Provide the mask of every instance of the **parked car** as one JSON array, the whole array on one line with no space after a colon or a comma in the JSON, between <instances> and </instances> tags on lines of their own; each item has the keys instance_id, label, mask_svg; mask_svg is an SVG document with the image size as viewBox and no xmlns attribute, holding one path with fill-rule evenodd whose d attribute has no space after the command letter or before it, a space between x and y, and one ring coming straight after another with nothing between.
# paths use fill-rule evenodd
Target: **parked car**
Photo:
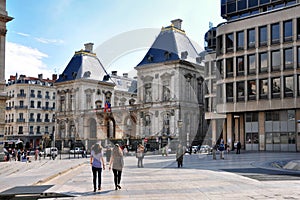
<instances>
[{"instance_id":1,"label":"parked car","mask_svg":"<svg viewBox=\"0 0 300 200\"><path fill-rule=\"evenodd\" d=\"M55 158L58 154L58 149L55 147L48 147L50 148L46 148L45 151L46 156L55 156Z\"/></svg>"},{"instance_id":2,"label":"parked car","mask_svg":"<svg viewBox=\"0 0 300 200\"><path fill-rule=\"evenodd\" d=\"M200 153L206 153L210 154L212 151L212 147L211 147L208 145L201 145L200 150L199 149Z\"/></svg>"},{"instance_id":3,"label":"parked car","mask_svg":"<svg viewBox=\"0 0 300 200\"><path fill-rule=\"evenodd\" d=\"M74 154L80 154L84 151L79 147L75 147L75 148L70 150L70 153L72 154L76 153Z\"/></svg>"}]
</instances>

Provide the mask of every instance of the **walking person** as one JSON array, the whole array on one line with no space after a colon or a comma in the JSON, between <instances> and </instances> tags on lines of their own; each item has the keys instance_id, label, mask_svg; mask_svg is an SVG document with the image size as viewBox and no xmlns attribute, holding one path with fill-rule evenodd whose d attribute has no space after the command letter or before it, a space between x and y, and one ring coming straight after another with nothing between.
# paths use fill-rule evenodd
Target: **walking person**
<instances>
[{"instance_id":1,"label":"walking person","mask_svg":"<svg viewBox=\"0 0 300 200\"><path fill-rule=\"evenodd\" d=\"M144 146L141 144L139 144L137 149L136 156L138 160L138 164L137 165L139 169L141 166L141 168L145 167L143 165L144 151Z\"/></svg>"},{"instance_id":2,"label":"walking person","mask_svg":"<svg viewBox=\"0 0 300 200\"><path fill-rule=\"evenodd\" d=\"M109 146L107 146L106 151L106 162L109 163L110 162L111 154L111 147Z\"/></svg>"},{"instance_id":3,"label":"walking person","mask_svg":"<svg viewBox=\"0 0 300 200\"><path fill-rule=\"evenodd\" d=\"M220 159L224 159L224 155L225 147L224 141L222 138L221 140L218 150L219 148L220 154Z\"/></svg>"},{"instance_id":4,"label":"walking person","mask_svg":"<svg viewBox=\"0 0 300 200\"><path fill-rule=\"evenodd\" d=\"M181 144L178 144L178 147L176 153L176 159L178 166L179 169L181 167L182 169L183 163L183 158L184 152L183 148Z\"/></svg>"},{"instance_id":5,"label":"walking person","mask_svg":"<svg viewBox=\"0 0 300 200\"><path fill-rule=\"evenodd\" d=\"M103 148L102 148L101 144L97 143L96 144L92 146L90 160L90 164L92 165L93 181L94 192L96 192L97 180L97 174L98 176L98 190L101 190L101 179L102 169L105 170L105 165L103 157L103 153L102 152Z\"/></svg>"},{"instance_id":6,"label":"walking person","mask_svg":"<svg viewBox=\"0 0 300 200\"><path fill-rule=\"evenodd\" d=\"M116 190L121 189L120 182L121 180L122 170L124 166L123 153L123 152L119 145L117 144L115 144L114 148L113 148L111 157L110 161L109 170L112 169L114 176L115 191Z\"/></svg>"},{"instance_id":7,"label":"walking person","mask_svg":"<svg viewBox=\"0 0 300 200\"><path fill-rule=\"evenodd\" d=\"M241 144L239 140L237 143L237 147L236 154L240 154Z\"/></svg>"}]
</instances>

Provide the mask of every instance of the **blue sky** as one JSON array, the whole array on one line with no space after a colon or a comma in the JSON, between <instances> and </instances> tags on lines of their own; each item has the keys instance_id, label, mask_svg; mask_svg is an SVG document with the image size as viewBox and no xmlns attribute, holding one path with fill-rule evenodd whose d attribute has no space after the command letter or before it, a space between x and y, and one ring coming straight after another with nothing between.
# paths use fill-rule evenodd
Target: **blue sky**
<instances>
[{"instance_id":1,"label":"blue sky","mask_svg":"<svg viewBox=\"0 0 300 200\"><path fill-rule=\"evenodd\" d=\"M183 20L182 29L185 30L188 37L202 47L204 46L203 36L209 27L209 21L216 25L224 21L220 16L220 0L153 0L149 1L135 0L47 0L40 1L30 0L7 0L7 8L8 14L15 19L7 24L6 51L6 80L12 75L17 73L37 77L38 74L43 73L45 78L51 78L51 74L55 73L60 74L66 66L75 52L84 48L84 43L93 42L98 57L101 61L108 72L115 69L119 72L128 72L133 69L143 57L147 50L145 46L139 48L139 44L132 46L126 50L126 45L130 46L137 41L135 37L143 38L150 47L161 27L170 25L171 20L179 18ZM124 53L113 60L108 61L101 52L106 46L110 46L110 51L115 51L115 48L125 48ZM130 33L134 37L129 39L126 33ZM120 39L121 42L116 43L116 38ZM139 36L134 34L139 32Z\"/></svg>"}]
</instances>

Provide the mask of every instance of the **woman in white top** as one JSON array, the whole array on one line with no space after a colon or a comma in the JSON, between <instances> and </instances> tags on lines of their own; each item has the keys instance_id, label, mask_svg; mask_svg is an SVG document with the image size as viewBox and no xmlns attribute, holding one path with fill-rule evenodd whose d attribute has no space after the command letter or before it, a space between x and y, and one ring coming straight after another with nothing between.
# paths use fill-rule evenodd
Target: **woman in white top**
<instances>
[{"instance_id":1,"label":"woman in white top","mask_svg":"<svg viewBox=\"0 0 300 200\"><path fill-rule=\"evenodd\" d=\"M101 190L101 179L102 167L104 171L105 169L105 165L103 157L102 148L101 144L97 143L96 144L92 146L90 159L90 163L92 166L93 180L94 192L96 192L96 182L97 172L98 174L98 190Z\"/></svg>"}]
</instances>

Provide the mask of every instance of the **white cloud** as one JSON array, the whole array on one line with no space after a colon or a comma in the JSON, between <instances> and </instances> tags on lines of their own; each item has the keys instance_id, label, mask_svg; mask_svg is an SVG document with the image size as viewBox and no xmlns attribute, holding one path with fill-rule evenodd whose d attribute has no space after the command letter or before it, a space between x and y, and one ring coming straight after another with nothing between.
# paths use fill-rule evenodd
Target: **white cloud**
<instances>
[{"instance_id":1,"label":"white cloud","mask_svg":"<svg viewBox=\"0 0 300 200\"><path fill-rule=\"evenodd\" d=\"M30 35L25 33L17 32L15 33L17 34L25 37L29 37Z\"/></svg>"},{"instance_id":2,"label":"white cloud","mask_svg":"<svg viewBox=\"0 0 300 200\"><path fill-rule=\"evenodd\" d=\"M44 79L45 78L51 78L52 74L51 70L49 70L47 66L43 61L43 59L48 57L48 55L36 49L18 44L17 43L7 42L6 45L5 76L6 80L8 79L10 75L14 75L17 73L18 75L23 74L23 75L37 77L39 73L40 74L43 74Z\"/></svg>"},{"instance_id":3,"label":"white cloud","mask_svg":"<svg viewBox=\"0 0 300 200\"><path fill-rule=\"evenodd\" d=\"M65 42L63 40L57 39L53 39L41 38L35 37L35 41L36 40L39 42L46 44L62 44Z\"/></svg>"}]
</instances>

